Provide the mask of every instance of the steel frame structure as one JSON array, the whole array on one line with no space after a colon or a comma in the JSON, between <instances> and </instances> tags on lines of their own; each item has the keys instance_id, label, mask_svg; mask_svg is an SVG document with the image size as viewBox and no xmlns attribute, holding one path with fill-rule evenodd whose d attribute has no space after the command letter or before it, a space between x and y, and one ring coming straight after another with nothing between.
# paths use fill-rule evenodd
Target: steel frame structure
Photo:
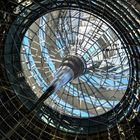
<instances>
[{"instance_id":1,"label":"steel frame structure","mask_svg":"<svg viewBox=\"0 0 140 140\"><path fill-rule=\"evenodd\" d=\"M139 24L140 17L139 10L136 5L131 4L131 1L125 1L117 0L119 1L98 0L94 1L90 0L71 0L67 1L59 0L43 0L39 1L35 0L29 1L16 1L8 0L6 4L9 8L5 9L5 4L1 1L3 5L0 12L2 13L0 30L1 30L0 37L1 43L0 47L1 65L1 70L0 74L1 78L0 98L1 96L0 108L1 112L0 117L0 137L3 139L23 139L21 138L30 139L67 139L65 140L74 139L81 140L92 139L137 139L139 136L138 132L139 128L138 123L140 122L139 118L140 106L139 102L140 76L140 48L139 50L140 42L140 22ZM129 84L126 93L121 101L114 109L100 116L94 117L94 119L70 118L69 116L63 115L48 107L45 110L49 116L48 121L53 121L53 125L57 126L59 127L54 127L44 123L37 118L34 113L26 115L34 102L32 99L37 99L33 92L26 82L25 76L21 73L22 69L20 63L20 49L22 40L26 31L33 22L42 15L55 9L60 9L62 8L72 8L74 9L79 8L80 10L92 13L102 18L109 23L117 31L122 42L130 57L129 66L131 67ZM20 98L16 95L23 93L32 100L22 99L25 100L21 102ZM72 129L73 133L64 130ZM57 128L63 126L63 131Z\"/></svg>"}]
</instances>

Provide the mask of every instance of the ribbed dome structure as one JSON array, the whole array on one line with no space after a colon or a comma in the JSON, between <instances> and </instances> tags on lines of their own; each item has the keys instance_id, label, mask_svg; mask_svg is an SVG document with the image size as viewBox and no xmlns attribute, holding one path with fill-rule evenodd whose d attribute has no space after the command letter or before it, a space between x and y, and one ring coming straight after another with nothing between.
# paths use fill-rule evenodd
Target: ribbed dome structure
<instances>
[{"instance_id":1,"label":"ribbed dome structure","mask_svg":"<svg viewBox=\"0 0 140 140\"><path fill-rule=\"evenodd\" d=\"M9 0L5 2L0 1L1 8L0 27L0 58L1 63L0 82L1 86L0 91L0 139L5 140L33 140L31 139L40 140L95 140L139 140L140 122L139 116L140 110L140 32L140 3L134 0L116 0L112 1L106 0L38 0Z\"/></svg>"}]
</instances>

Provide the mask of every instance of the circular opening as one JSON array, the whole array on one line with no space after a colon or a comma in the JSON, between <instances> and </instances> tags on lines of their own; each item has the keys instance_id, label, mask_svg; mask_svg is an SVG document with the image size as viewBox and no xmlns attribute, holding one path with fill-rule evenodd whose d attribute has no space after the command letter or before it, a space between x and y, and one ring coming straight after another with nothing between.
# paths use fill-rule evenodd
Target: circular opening
<instances>
[{"instance_id":1,"label":"circular opening","mask_svg":"<svg viewBox=\"0 0 140 140\"><path fill-rule=\"evenodd\" d=\"M84 74L83 74L65 85L57 92L52 94L49 98L45 100L44 104L63 115L79 118L88 118L98 116L102 114L106 113L111 110L120 102L124 95L128 86L129 74L129 68L128 57L125 48L122 43L117 32L113 28L109 23L107 23L102 19L90 13L83 11L79 11L79 9L71 10L73 9L66 9L64 10L56 10L48 13L42 16L35 21L29 28L26 32L23 38L22 45L20 53L21 55L21 59L22 69L27 81L35 95L39 98L44 93L51 82L55 77L57 71L61 65L64 58L69 55L76 55L84 60L85 65L86 65Z\"/></svg>"}]
</instances>

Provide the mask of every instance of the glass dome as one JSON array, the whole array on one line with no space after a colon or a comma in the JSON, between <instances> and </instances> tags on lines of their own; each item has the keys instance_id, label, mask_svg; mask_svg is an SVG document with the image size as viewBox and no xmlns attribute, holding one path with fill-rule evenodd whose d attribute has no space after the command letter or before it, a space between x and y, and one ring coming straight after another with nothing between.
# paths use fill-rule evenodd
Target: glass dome
<instances>
[{"instance_id":1,"label":"glass dome","mask_svg":"<svg viewBox=\"0 0 140 140\"><path fill-rule=\"evenodd\" d=\"M64 58L69 55L75 55L83 59L86 66L83 74L69 82L48 98L44 102L45 105L50 107L61 114L67 115L71 117L82 118L88 118L98 116L102 114L106 113L111 110L120 102L124 95L126 91L128 85L129 79L129 69L128 58L129 58L117 32L113 28L111 25L98 17L90 13L85 12L78 9L64 9L50 12L42 16L35 21L29 28L26 32L23 38L21 50L21 58L22 68L27 81L30 86L37 97L40 98L44 93L56 75L56 73L61 65Z\"/></svg>"},{"instance_id":2,"label":"glass dome","mask_svg":"<svg viewBox=\"0 0 140 140\"><path fill-rule=\"evenodd\" d=\"M5 139L18 140L23 139L32 140L79 140L128 139L137 139L140 135L139 130L140 126L139 121L140 106L139 102L140 86L140 35L139 4L137 0L131 1L126 1L118 0L114 1L106 0L31 0L9 0L5 3L1 1L0 31L1 29L0 44L1 70L0 75L1 77L0 82L1 86L0 93L0 139Z\"/></svg>"}]
</instances>

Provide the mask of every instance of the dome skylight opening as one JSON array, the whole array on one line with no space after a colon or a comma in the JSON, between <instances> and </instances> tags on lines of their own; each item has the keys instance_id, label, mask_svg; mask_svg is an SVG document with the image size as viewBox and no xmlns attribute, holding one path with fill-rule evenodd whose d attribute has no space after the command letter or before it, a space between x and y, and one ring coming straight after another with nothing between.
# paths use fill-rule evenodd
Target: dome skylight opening
<instances>
[{"instance_id":1,"label":"dome skylight opening","mask_svg":"<svg viewBox=\"0 0 140 140\"><path fill-rule=\"evenodd\" d=\"M51 82L55 77L57 71L61 65L63 59L69 55L74 55L80 57L85 64L85 72L81 75L65 85L57 92L52 94L49 98L44 101L45 105L49 106L60 113L73 117L80 117L86 118L98 116L107 112L114 108L120 101L123 97L126 91L128 83L129 73L128 57L124 48L117 34L111 26L99 18L89 13L84 12L77 10L56 10L45 15L36 20L29 28L24 36L22 43L21 54L22 67L27 81L38 98L43 94Z\"/></svg>"}]
</instances>

